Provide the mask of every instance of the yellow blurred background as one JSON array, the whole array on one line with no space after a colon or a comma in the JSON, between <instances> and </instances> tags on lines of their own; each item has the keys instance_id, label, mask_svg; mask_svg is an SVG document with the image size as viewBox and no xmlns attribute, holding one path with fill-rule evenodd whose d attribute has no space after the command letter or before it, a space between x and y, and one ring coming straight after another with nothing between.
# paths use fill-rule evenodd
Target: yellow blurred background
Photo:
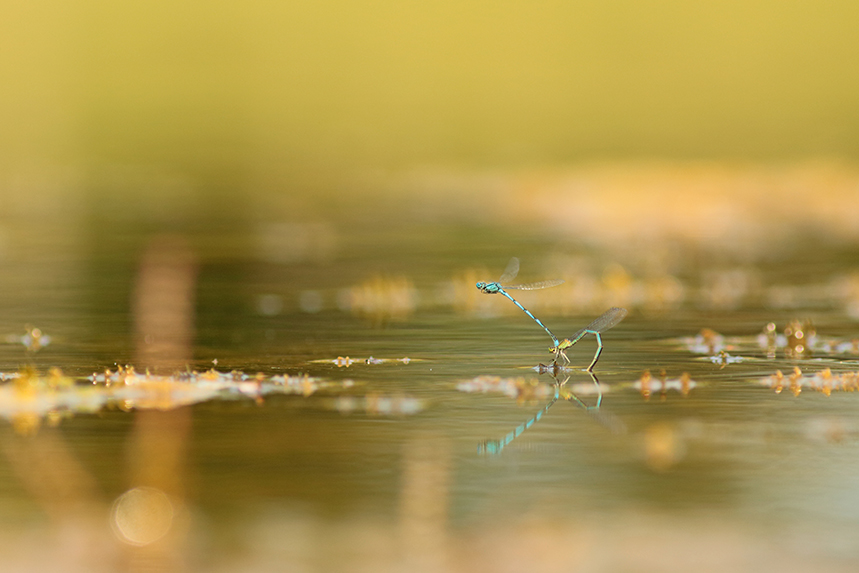
<instances>
[{"instance_id":1,"label":"yellow blurred background","mask_svg":"<svg viewBox=\"0 0 859 573\"><path fill-rule=\"evenodd\" d=\"M619 303L652 318L686 306L719 315L759 305L783 319L803 304L829 305L845 321L859 318L859 213L859 3L844 1L571 1L377 2L4 0L0 16L0 325L9 333L36 324L58 340L61 351L39 359L72 372L150 360L278 367L374 345L472 363L471 330L417 326L408 337L358 329L327 309L349 310L377 325L410 317L419 308L455 308L469 319L511 312L522 325L527 319L509 301L478 299L475 281L493 279L511 254L530 258L527 274L567 279L567 286L523 302L541 316L587 316ZM217 410L196 412L192 439L190 410L136 417L132 429L82 415L65 442L45 430L39 442L10 442L5 454L36 493L6 493L6 499L31 496L48 509L67 498L94 516L57 512L58 536L19 546L17 528L0 531L0 546L24 560L47 553L48 570L68 561L69 546L89 548L104 562L107 503L114 498L113 524L134 545L123 517L140 498L164 509L165 492L179 500L195 478L210 501L237 493L236 505L335 489L319 506L352 496L388 502L389 491L354 480L352 442L372 476L403 474L393 526L360 513L329 524L308 513L263 513L247 530L250 563L311 563L331 553L315 540L336 539L360 557L351 563L395 562L401 547L440 571L449 557L470 572L473 546L503 565L522 561L536 571L585 555L593 563L690 562L709 555L751 557L785 568L797 554L736 534L746 513L714 519L700 508L749 504L754 513L784 504L790 539L838 514L842 500L812 491L805 506L787 498L804 488L787 489L755 506L743 484L771 483L755 473L763 447L747 436L766 435L767 445L795 447L795 428L779 443L778 426L731 426L745 412L732 394L723 404L714 398L714 441L692 465L690 486L651 489L638 455L611 450L572 496L617 489L632 499L668 505L661 492L672 491L695 512L670 520L633 508L619 520L576 516L542 521L542 509L560 507L543 489L558 469L530 492L527 472L483 501L463 503L458 440L405 433L402 461L390 457L398 437L314 415L277 416L277 407L230 419ZM521 526L477 520L472 533L456 537L445 530L452 517L497 500L514 488L534 504ZM681 431L658 424L630 452L653 445L673 465ZM158 327L180 334L175 355L129 350ZM179 503L169 552L181 553L196 514ZM823 250L789 265L805 239L850 253L837 259ZM258 469L259 488L230 469L207 478L206 471L223 462ZM736 332L759 332L762 314L730 315ZM741 438L741 457L722 458L725 427ZM828 472L794 484L826 484L848 471L834 462ZM424 421L458 436L463 426L455 416ZM368 238L336 224L344 213L364 222ZM110 467L71 455L82 444L101 460L126 459ZM440 379L412 376L397 382L426 392ZM645 529L670 544L653 553L640 543ZM479 325L482 347L498 353L492 329ZM674 327L640 322L626 332L665 332ZM448 219L470 228L447 234L431 224ZM500 221L518 228L507 237L485 230ZM806 408L778 420L804 428ZM200 547L220 543L203 524L188 539L212 537ZM90 491L106 474L110 480L102 499ZM830 547L812 539L809 560ZM378 216L381 203L405 217ZM244 432L222 441L229 423ZM135 251L150 253L137 272ZM771 279L759 260L782 271ZM458 271L484 259L487 269ZM269 265L243 265L249 254ZM157 237L164 228L182 237Z\"/></svg>"},{"instance_id":2,"label":"yellow blurred background","mask_svg":"<svg viewBox=\"0 0 859 573\"><path fill-rule=\"evenodd\" d=\"M337 178L361 171L439 165L467 168L531 168L607 159L649 158L779 161L818 156L853 161L859 156L859 33L859 5L853 2L781 2L762 0L692 3L676 1L560 2L311 2L262 1L247 3L208 1L121 3L102 1L5 1L0 29L0 173L7 178L48 169L92 173L112 165L144 166L180 175L207 189L239 189L300 180Z\"/></svg>"}]
</instances>

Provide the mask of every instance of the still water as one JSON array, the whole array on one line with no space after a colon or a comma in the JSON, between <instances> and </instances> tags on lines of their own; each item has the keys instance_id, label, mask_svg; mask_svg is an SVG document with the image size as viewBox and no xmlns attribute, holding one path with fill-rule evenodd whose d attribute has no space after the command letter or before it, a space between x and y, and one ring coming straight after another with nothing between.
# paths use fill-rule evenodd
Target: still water
<instances>
[{"instance_id":1,"label":"still water","mask_svg":"<svg viewBox=\"0 0 859 573\"><path fill-rule=\"evenodd\" d=\"M63 231L19 258L14 246L25 231L12 229L4 289L3 423L0 427L0 560L9 572L61 567L68 571L160 570L175 571L557 571L721 571L851 571L859 564L859 419L856 414L857 333L852 249L847 245L792 244L787 254L710 258L713 251L682 243L614 249L580 239L561 241L538 227L412 222L383 225L312 223L265 224L248 229L193 229L176 239L187 256L153 280L155 292L190 293L192 303L153 318L192 332L180 374L155 367L145 382L146 337L140 338L147 251L155 235L125 231L107 245L104 232L89 231L70 246ZM562 287L514 294L560 338L568 337L612 305L630 309L625 320L603 335L603 352L592 379L585 371L597 345L589 336L570 349L571 369L555 378L537 367L551 362L548 335L508 300L479 294L474 282L497 280L511 255L520 257L522 281L564 278ZM47 340L33 349L34 326ZM47 396L58 401L42 409L33 405ZM135 364L137 377L117 368Z\"/></svg>"}]
</instances>

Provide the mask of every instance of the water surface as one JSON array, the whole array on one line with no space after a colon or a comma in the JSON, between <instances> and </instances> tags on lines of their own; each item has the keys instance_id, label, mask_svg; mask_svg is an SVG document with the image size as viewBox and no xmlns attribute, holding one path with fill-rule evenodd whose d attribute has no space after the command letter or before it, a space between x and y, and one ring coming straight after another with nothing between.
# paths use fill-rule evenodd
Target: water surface
<instances>
[{"instance_id":1,"label":"water surface","mask_svg":"<svg viewBox=\"0 0 859 573\"><path fill-rule=\"evenodd\" d=\"M202 388L202 373L214 367L220 389L185 406L168 397L154 405L110 396L97 409L72 406L34 417L11 414L0 429L0 541L13 569L68 562L71 570L113 570L153 562L167 570L266 570L287 565L296 570L554 570L558 568L616 570L850 570L859 562L859 473L856 466L858 424L849 373L859 370L852 275L856 258L850 245L806 243L761 255L711 257L718 249L689 241L612 248L587 239L563 241L544 227L414 221L379 224L290 222L237 228L193 229L179 236L193 255L188 274L193 285L193 343L182 373L157 383ZM63 233L43 237L47 244L9 262L15 272L3 274L5 344L0 351L7 386L25 388L7 399L13 406L58 391L47 382L52 367L71 377L71 392L108 396L138 382L118 378L112 386L90 376L141 360L135 313L142 254L158 233L127 231L106 245L103 230L83 230L70 248ZM495 280L512 254L522 259L521 280L567 279L561 288L515 294L560 337L569 336L610 306L626 306L631 314L603 337L605 348L595 371L604 392L599 410L592 380L584 371L596 347L589 337L570 350L572 365L560 395L574 393L584 405L561 398L497 454L480 447L488 440L502 440L547 407L557 381L534 368L551 360L547 334L508 301L476 292L475 280ZM133 491L153 512L163 491L171 512L164 532L154 539L122 533ZM49 344L35 352L24 347L27 324L50 336ZM792 320L804 321L806 350L786 332ZM38 377L27 387L18 372ZM770 345L764 330L774 322Z\"/></svg>"}]
</instances>

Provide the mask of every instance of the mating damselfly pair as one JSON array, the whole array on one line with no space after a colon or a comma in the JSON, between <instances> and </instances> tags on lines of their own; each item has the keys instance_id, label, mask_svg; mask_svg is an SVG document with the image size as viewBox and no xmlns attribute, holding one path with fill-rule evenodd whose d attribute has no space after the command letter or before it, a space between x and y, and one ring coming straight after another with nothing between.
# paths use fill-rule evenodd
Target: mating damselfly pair
<instances>
[{"instance_id":1,"label":"mating damselfly pair","mask_svg":"<svg viewBox=\"0 0 859 573\"><path fill-rule=\"evenodd\" d=\"M619 323L627 314L627 310L619 307L612 307L571 337L559 341L549 328L507 292L507 290L537 290L557 286L563 283L562 279L549 280L513 285L507 284L518 275L519 267L519 260L513 256L498 281L492 282L477 282L476 287L485 294L501 294L511 301L546 331L553 341L553 346L549 348L549 352L553 353L555 363L560 358L567 364L571 363L565 352L588 334L594 334L598 345L592 361L586 370L590 373L598 360L603 348L601 334Z\"/></svg>"}]
</instances>

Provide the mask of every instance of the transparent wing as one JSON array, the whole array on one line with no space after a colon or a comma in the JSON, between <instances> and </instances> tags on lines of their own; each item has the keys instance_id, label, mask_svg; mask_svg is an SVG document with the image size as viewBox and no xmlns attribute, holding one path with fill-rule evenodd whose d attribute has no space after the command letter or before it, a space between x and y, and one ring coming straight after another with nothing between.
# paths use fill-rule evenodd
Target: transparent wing
<instances>
[{"instance_id":1,"label":"transparent wing","mask_svg":"<svg viewBox=\"0 0 859 573\"><path fill-rule=\"evenodd\" d=\"M611 308L589 324L585 329L600 332L606 331L616 325L624 319L628 312L625 308L615 307Z\"/></svg>"},{"instance_id":2,"label":"transparent wing","mask_svg":"<svg viewBox=\"0 0 859 573\"><path fill-rule=\"evenodd\" d=\"M516 285L503 285L503 289L528 290L537 290L557 286L566 282L562 279L556 279L552 280L548 280Z\"/></svg>"},{"instance_id":3,"label":"transparent wing","mask_svg":"<svg viewBox=\"0 0 859 573\"><path fill-rule=\"evenodd\" d=\"M578 331L572 338L574 340L578 339L581 335L587 331L597 332L601 333L613 327L623 320L628 312L625 308L617 307L613 307L597 318L584 328Z\"/></svg>"},{"instance_id":4,"label":"transparent wing","mask_svg":"<svg viewBox=\"0 0 859 573\"><path fill-rule=\"evenodd\" d=\"M517 276L519 269L519 259L515 257L512 257L509 262L504 272L501 276L498 282L504 285L504 283L511 281Z\"/></svg>"}]
</instances>

